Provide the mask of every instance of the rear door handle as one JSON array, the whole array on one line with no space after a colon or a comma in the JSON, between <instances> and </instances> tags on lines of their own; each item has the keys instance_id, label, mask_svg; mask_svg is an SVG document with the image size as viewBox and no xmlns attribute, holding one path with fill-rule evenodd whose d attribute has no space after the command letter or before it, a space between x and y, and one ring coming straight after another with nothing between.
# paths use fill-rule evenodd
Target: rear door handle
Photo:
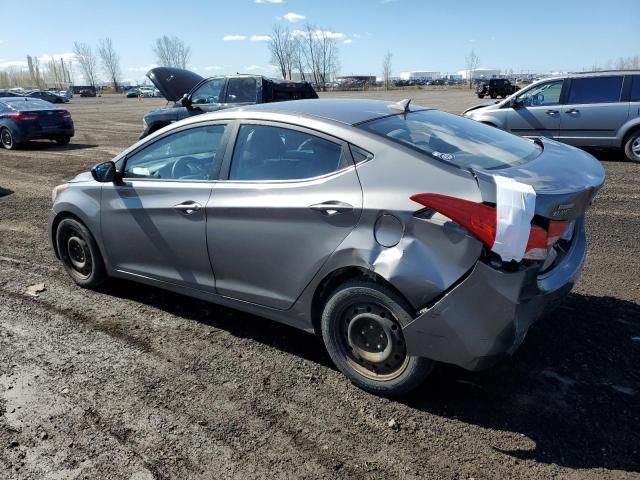
<instances>
[{"instance_id":1,"label":"rear door handle","mask_svg":"<svg viewBox=\"0 0 640 480\"><path fill-rule=\"evenodd\" d=\"M347 203L338 201L328 201L322 203L310 205L309 208L316 211L319 211L327 215L334 215L340 213L348 212L353 210L353 206Z\"/></svg>"},{"instance_id":2,"label":"rear door handle","mask_svg":"<svg viewBox=\"0 0 640 480\"><path fill-rule=\"evenodd\" d=\"M547 109L546 114L554 116L552 115L558 115L559 113L559 111L557 110L548 110Z\"/></svg>"},{"instance_id":3,"label":"rear door handle","mask_svg":"<svg viewBox=\"0 0 640 480\"><path fill-rule=\"evenodd\" d=\"M576 109L571 109L564 112L567 114L578 114L580 111Z\"/></svg>"},{"instance_id":4,"label":"rear door handle","mask_svg":"<svg viewBox=\"0 0 640 480\"><path fill-rule=\"evenodd\" d=\"M196 202L188 201L174 206L173 208L181 213L185 215L190 215L198 211L202 208L202 205Z\"/></svg>"}]
</instances>

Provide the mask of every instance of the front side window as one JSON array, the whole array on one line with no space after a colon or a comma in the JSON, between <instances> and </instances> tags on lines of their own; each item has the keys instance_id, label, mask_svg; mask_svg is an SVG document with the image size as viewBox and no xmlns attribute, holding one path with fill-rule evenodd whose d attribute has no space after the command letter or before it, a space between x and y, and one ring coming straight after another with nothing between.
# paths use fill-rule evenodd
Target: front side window
<instances>
[{"instance_id":1,"label":"front side window","mask_svg":"<svg viewBox=\"0 0 640 480\"><path fill-rule=\"evenodd\" d=\"M634 75L632 78L632 83L630 101L636 102L640 101L640 75Z\"/></svg>"},{"instance_id":2,"label":"front side window","mask_svg":"<svg viewBox=\"0 0 640 480\"><path fill-rule=\"evenodd\" d=\"M497 169L515 166L525 163L535 158L541 153L542 149L530 140L524 139L490 126L458 116L435 110L423 110L409 113L405 115L395 115L381 118L362 124L361 128L395 141L427 154L434 158L448 162L462 168Z\"/></svg>"},{"instance_id":3,"label":"front side window","mask_svg":"<svg viewBox=\"0 0 640 480\"><path fill-rule=\"evenodd\" d=\"M567 103L572 104L611 103L620 101L623 76L596 76L598 77L574 78L572 79Z\"/></svg>"},{"instance_id":4,"label":"front side window","mask_svg":"<svg viewBox=\"0 0 640 480\"><path fill-rule=\"evenodd\" d=\"M227 95L227 103L256 103L256 78L233 78L228 80Z\"/></svg>"},{"instance_id":5,"label":"front side window","mask_svg":"<svg viewBox=\"0 0 640 480\"><path fill-rule=\"evenodd\" d=\"M132 155L126 159L124 177L133 179L140 178L150 179L193 180L210 180L213 172L217 172L222 154L219 149L225 128L224 124L211 126L197 127L180 131L162 138Z\"/></svg>"},{"instance_id":6,"label":"front side window","mask_svg":"<svg viewBox=\"0 0 640 480\"><path fill-rule=\"evenodd\" d=\"M516 97L516 103L520 106L528 107L535 106L541 106L556 105L560 103L560 97L563 84L563 80L556 81L545 83L532 88L521 94Z\"/></svg>"},{"instance_id":7,"label":"front side window","mask_svg":"<svg viewBox=\"0 0 640 480\"><path fill-rule=\"evenodd\" d=\"M301 131L278 127L261 125L241 125L233 154L229 179L234 180L256 181L265 180L299 180L321 176L344 168L350 164L350 160L344 153L341 145Z\"/></svg>"},{"instance_id":8,"label":"front side window","mask_svg":"<svg viewBox=\"0 0 640 480\"><path fill-rule=\"evenodd\" d=\"M191 96L191 103L195 105L220 103L222 91L226 80L222 78L216 78L208 81L200 86Z\"/></svg>"}]
</instances>

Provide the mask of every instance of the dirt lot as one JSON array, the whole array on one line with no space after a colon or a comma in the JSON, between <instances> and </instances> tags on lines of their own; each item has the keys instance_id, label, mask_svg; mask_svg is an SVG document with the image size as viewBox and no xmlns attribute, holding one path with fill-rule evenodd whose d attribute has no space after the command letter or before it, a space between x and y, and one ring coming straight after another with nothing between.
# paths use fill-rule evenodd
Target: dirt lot
<instances>
[{"instance_id":1,"label":"dirt lot","mask_svg":"<svg viewBox=\"0 0 640 480\"><path fill-rule=\"evenodd\" d=\"M133 143L141 129L141 113L164 102L120 98L74 99L70 106L78 133L68 148L42 142L14 152L0 151L0 187L14 191L0 200L0 478L58 479L315 478L477 478L567 478L640 478L640 212L640 166L622 162L619 154L602 155L608 181L588 217L590 256L578 286L562 307L534 326L521 349L512 358L489 371L474 374L442 365L421 390L403 401L382 400L354 388L332 367L319 339L257 317L128 282L112 282L99 292L80 290L68 279L51 253L45 235L51 188ZM468 91L434 92L413 92L414 101L458 112L476 101ZM25 294L26 287L43 281L47 289L36 298Z\"/></svg>"}]
</instances>

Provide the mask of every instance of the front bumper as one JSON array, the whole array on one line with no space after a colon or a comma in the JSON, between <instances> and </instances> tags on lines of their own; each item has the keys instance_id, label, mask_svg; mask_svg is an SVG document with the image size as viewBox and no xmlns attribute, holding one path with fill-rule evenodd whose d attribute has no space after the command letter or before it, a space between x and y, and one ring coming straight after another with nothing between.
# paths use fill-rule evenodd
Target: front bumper
<instances>
[{"instance_id":1,"label":"front bumper","mask_svg":"<svg viewBox=\"0 0 640 480\"><path fill-rule=\"evenodd\" d=\"M468 276L431 307L427 309L403 329L408 355L427 357L434 360L457 365L469 370L479 370L489 367L506 355L512 354L523 341L529 328L534 322L557 306L571 290L581 271L586 254L586 244L583 218L576 223L574 237L568 252L552 270L540 275L536 266L513 272L498 270L480 261L475 266Z\"/></svg>"}]
</instances>

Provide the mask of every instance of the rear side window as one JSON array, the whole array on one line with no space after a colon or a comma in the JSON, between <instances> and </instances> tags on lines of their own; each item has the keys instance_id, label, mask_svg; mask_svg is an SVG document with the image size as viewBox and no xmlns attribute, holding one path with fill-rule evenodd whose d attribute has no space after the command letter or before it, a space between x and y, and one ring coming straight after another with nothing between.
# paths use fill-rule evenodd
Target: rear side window
<instances>
[{"instance_id":1,"label":"rear side window","mask_svg":"<svg viewBox=\"0 0 640 480\"><path fill-rule=\"evenodd\" d=\"M385 117L362 124L360 127L374 133L427 154L434 158L448 162L462 168L497 169L515 166L525 163L537 157L542 151L541 147L529 140L521 138L493 127L471 120L436 110L423 110L409 113L405 115L396 115Z\"/></svg>"},{"instance_id":2,"label":"rear side window","mask_svg":"<svg viewBox=\"0 0 640 480\"><path fill-rule=\"evenodd\" d=\"M301 131L278 127L262 125L241 125L233 154L229 179L234 180L256 181L265 180L300 180L328 174L346 167L350 164L350 160L345 156L341 145Z\"/></svg>"},{"instance_id":3,"label":"rear side window","mask_svg":"<svg viewBox=\"0 0 640 480\"><path fill-rule=\"evenodd\" d=\"M636 75L632 77L631 95L630 100L633 101L640 101L640 75Z\"/></svg>"},{"instance_id":4,"label":"rear side window","mask_svg":"<svg viewBox=\"0 0 640 480\"><path fill-rule=\"evenodd\" d=\"M256 78L233 78L228 80L227 93L227 103L256 103Z\"/></svg>"},{"instance_id":5,"label":"rear side window","mask_svg":"<svg viewBox=\"0 0 640 480\"><path fill-rule=\"evenodd\" d=\"M623 76L599 76L597 77L575 78L572 79L567 103L572 104L609 103L618 102L620 99Z\"/></svg>"}]
</instances>

